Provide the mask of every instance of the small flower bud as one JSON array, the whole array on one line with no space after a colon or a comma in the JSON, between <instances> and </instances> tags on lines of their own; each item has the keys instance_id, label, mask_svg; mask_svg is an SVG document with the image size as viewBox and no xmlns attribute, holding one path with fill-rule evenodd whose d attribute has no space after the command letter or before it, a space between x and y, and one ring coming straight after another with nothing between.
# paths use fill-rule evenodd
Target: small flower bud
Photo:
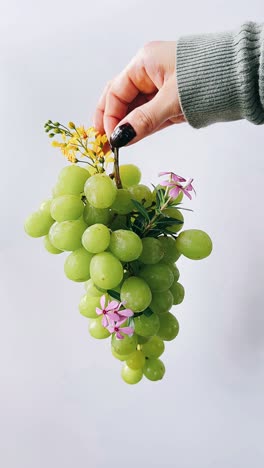
<instances>
[{"instance_id":1,"label":"small flower bud","mask_svg":"<svg viewBox=\"0 0 264 468\"><path fill-rule=\"evenodd\" d=\"M58 128L56 128L53 130L55 134L57 134L61 133L61 130Z\"/></svg>"},{"instance_id":2,"label":"small flower bud","mask_svg":"<svg viewBox=\"0 0 264 468\"><path fill-rule=\"evenodd\" d=\"M54 133L50 133L49 136L51 138L53 138L55 136Z\"/></svg>"},{"instance_id":3,"label":"small flower bud","mask_svg":"<svg viewBox=\"0 0 264 468\"><path fill-rule=\"evenodd\" d=\"M55 122L54 125L55 126L57 127L61 125L60 124L59 122Z\"/></svg>"},{"instance_id":4,"label":"small flower bud","mask_svg":"<svg viewBox=\"0 0 264 468\"><path fill-rule=\"evenodd\" d=\"M104 157L100 157L99 160L99 161L102 165L104 162Z\"/></svg>"},{"instance_id":5,"label":"small flower bud","mask_svg":"<svg viewBox=\"0 0 264 468\"><path fill-rule=\"evenodd\" d=\"M68 124L68 127L72 129L75 129L75 124L74 123L70 121Z\"/></svg>"},{"instance_id":6,"label":"small flower bud","mask_svg":"<svg viewBox=\"0 0 264 468\"><path fill-rule=\"evenodd\" d=\"M53 121L49 120L48 119L47 124L51 124L52 122Z\"/></svg>"},{"instance_id":7,"label":"small flower bud","mask_svg":"<svg viewBox=\"0 0 264 468\"><path fill-rule=\"evenodd\" d=\"M49 132L51 128L50 127L46 127L45 130L45 132Z\"/></svg>"}]
</instances>

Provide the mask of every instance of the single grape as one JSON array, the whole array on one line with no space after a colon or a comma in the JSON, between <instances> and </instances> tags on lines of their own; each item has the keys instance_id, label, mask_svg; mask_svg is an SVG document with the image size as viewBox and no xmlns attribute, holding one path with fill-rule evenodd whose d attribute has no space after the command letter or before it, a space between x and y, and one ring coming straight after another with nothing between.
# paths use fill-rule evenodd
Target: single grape
<instances>
[{"instance_id":1,"label":"single grape","mask_svg":"<svg viewBox=\"0 0 264 468\"><path fill-rule=\"evenodd\" d=\"M138 260L145 264L155 264L159 262L163 257L164 255L164 251L162 246L158 239L150 237L147 237L142 239L142 243L143 249L141 254Z\"/></svg>"},{"instance_id":2,"label":"single grape","mask_svg":"<svg viewBox=\"0 0 264 468\"><path fill-rule=\"evenodd\" d=\"M57 248L61 250L69 251L73 251L83 246L81 241L83 232L84 232L87 226L82 219L78 220L64 221L60 223L54 223L51 228L49 232L49 238L51 243Z\"/></svg>"},{"instance_id":3,"label":"single grape","mask_svg":"<svg viewBox=\"0 0 264 468\"><path fill-rule=\"evenodd\" d=\"M85 288L86 292L87 295L90 296L98 297L105 293L105 290L100 289L96 287L92 280L93 279L90 279L84 283Z\"/></svg>"},{"instance_id":4,"label":"single grape","mask_svg":"<svg viewBox=\"0 0 264 468\"><path fill-rule=\"evenodd\" d=\"M124 365L121 371L121 376L124 381L128 384L136 384L142 380L143 376L143 371L142 369L138 369L136 370L132 369L126 365Z\"/></svg>"},{"instance_id":5,"label":"single grape","mask_svg":"<svg viewBox=\"0 0 264 468\"><path fill-rule=\"evenodd\" d=\"M112 289L119 285L122 280L123 276L123 267L120 261L113 255L109 252L104 252L97 254L92 258L90 266L90 274L93 281L97 287L105 289Z\"/></svg>"},{"instance_id":6,"label":"single grape","mask_svg":"<svg viewBox=\"0 0 264 468\"><path fill-rule=\"evenodd\" d=\"M174 280L177 281L178 281L179 277L180 277L180 273L175 263L171 263L167 262L169 263L166 262L171 270L174 276Z\"/></svg>"},{"instance_id":7,"label":"single grape","mask_svg":"<svg viewBox=\"0 0 264 468\"><path fill-rule=\"evenodd\" d=\"M112 347L115 352L119 355L129 355L135 351L136 351L137 345L137 338L135 334L131 335L133 336L124 335L124 338L122 339L117 338L115 334L113 334L112 337Z\"/></svg>"},{"instance_id":8,"label":"single grape","mask_svg":"<svg viewBox=\"0 0 264 468\"><path fill-rule=\"evenodd\" d=\"M165 291L161 292L153 292L152 295L152 300L149 306L152 311L158 314L160 314L168 312L171 308L173 304L174 297L170 289Z\"/></svg>"},{"instance_id":9,"label":"single grape","mask_svg":"<svg viewBox=\"0 0 264 468\"><path fill-rule=\"evenodd\" d=\"M124 301L127 308L133 309L133 312L140 312L146 309L149 305L152 299L151 291L147 283L142 279L138 277L132 276L125 280L121 287L120 298L121 296L121 301Z\"/></svg>"},{"instance_id":10,"label":"single grape","mask_svg":"<svg viewBox=\"0 0 264 468\"><path fill-rule=\"evenodd\" d=\"M136 166L132 164L127 164L123 165L120 165L119 170L122 184L124 187L128 187L134 185L139 184L139 183L141 179L141 173L140 169Z\"/></svg>"},{"instance_id":11,"label":"single grape","mask_svg":"<svg viewBox=\"0 0 264 468\"><path fill-rule=\"evenodd\" d=\"M180 223L175 223L174 225L166 227L169 232L175 233L181 230L183 226L184 218L181 212L181 211L174 207L168 207L170 208L166 208L163 212L166 216L173 218L176 220L182 222Z\"/></svg>"},{"instance_id":12,"label":"single grape","mask_svg":"<svg viewBox=\"0 0 264 468\"><path fill-rule=\"evenodd\" d=\"M126 363L128 367L135 370L143 368L145 363L145 357L141 350L137 350L127 358Z\"/></svg>"},{"instance_id":13,"label":"single grape","mask_svg":"<svg viewBox=\"0 0 264 468\"><path fill-rule=\"evenodd\" d=\"M45 236L48 234L50 229L54 222L54 220L48 212L44 210L39 211L41 210L35 212L28 216L24 224L24 228L26 233L30 236L36 238Z\"/></svg>"},{"instance_id":14,"label":"single grape","mask_svg":"<svg viewBox=\"0 0 264 468\"><path fill-rule=\"evenodd\" d=\"M140 238L137 234L132 231L124 230L125 229L120 229L113 232L110 239L109 250L120 260L124 262L130 262L137 259L140 255L142 251L142 242Z\"/></svg>"},{"instance_id":15,"label":"single grape","mask_svg":"<svg viewBox=\"0 0 264 468\"><path fill-rule=\"evenodd\" d=\"M165 373L165 367L163 362L159 359L147 359L143 370L145 377L152 381L157 381L162 379Z\"/></svg>"},{"instance_id":16,"label":"single grape","mask_svg":"<svg viewBox=\"0 0 264 468\"><path fill-rule=\"evenodd\" d=\"M84 205L82 201L79 196L68 194L66 195L62 195L53 199L51 203L50 210L52 218L59 222L78 219L82 214L84 209Z\"/></svg>"},{"instance_id":17,"label":"single grape","mask_svg":"<svg viewBox=\"0 0 264 468\"><path fill-rule=\"evenodd\" d=\"M48 235L46 235L43 239L44 246L47 251L52 254L58 254L62 253L62 250L60 250L53 246L50 241Z\"/></svg>"},{"instance_id":18,"label":"single grape","mask_svg":"<svg viewBox=\"0 0 264 468\"><path fill-rule=\"evenodd\" d=\"M164 251L164 255L162 261L166 263L168 262L173 263L177 261L181 254L177 249L176 240L170 237L164 236L162 236L158 238L158 239L161 244Z\"/></svg>"},{"instance_id":19,"label":"single grape","mask_svg":"<svg viewBox=\"0 0 264 468\"><path fill-rule=\"evenodd\" d=\"M166 341L170 341L174 339L175 339L178 334L179 330L179 324L175 316L169 312L159 316L160 320L160 327L157 334L162 340Z\"/></svg>"},{"instance_id":20,"label":"single grape","mask_svg":"<svg viewBox=\"0 0 264 468\"><path fill-rule=\"evenodd\" d=\"M203 259L210 255L212 248L212 243L211 239L207 233L201 230L195 229L191 229L183 231L179 234L176 240L176 245L179 252L188 258L195 260Z\"/></svg>"},{"instance_id":21,"label":"single grape","mask_svg":"<svg viewBox=\"0 0 264 468\"><path fill-rule=\"evenodd\" d=\"M129 191L125 189L119 189L118 188L116 197L114 202L111 206L111 210L115 213L122 215L125 215L133 211L134 207L134 206L131 200L131 196Z\"/></svg>"},{"instance_id":22,"label":"single grape","mask_svg":"<svg viewBox=\"0 0 264 468\"><path fill-rule=\"evenodd\" d=\"M165 349L165 346L163 341L157 336L152 336L148 342L142 345L142 352L146 357L151 358L156 358L160 357L163 353Z\"/></svg>"},{"instance_id":23,"label":"single grape","mask_svg":"<svg viewBox=\"0 0 264 468\"><path fill-rule=\"evenodd\" d=\"M96 312L96 307L100 308L100 297L96 297L90 296L86 294L82 296L82 297L79 304L79 310L82 315L89 318L98 318L98 316Z\"/></svg>"},{"instance_id":24,"label":"single grape","mask_svg":"<svg viewBox=\"0 0 264 468\"><path fill-rule=\"evenodd\" d=\"M153 315L147 316L143 314L138 317L135 317L134 320L135 333L136 333L141 336L148 337L150 337L154 335L158 332L160 324L159 317L156 313L151 314Z\"/></svg>"},{"instance_id":25,"label":"single grape","mask_svg":"<svg viewBox=\"0 0 264 468\"><path fill-rule=\"evenodd\" d=\"M44 211L48 213L50 215L51 215L50 211L50 207L52 202L52 199L47 199L45 200L41 203L41 204L39 208L39 211Z\"/></svg>"},{"instance_id":26,"label":"single grape","mask_svg":"<svg viewBox=\"0 0 264 468\"><path fill-rule=\"evenodd\" d=\"M81 247L70 254L66 259L64 266L64 271L66 276L71 280L78 282L84 282L90 278L90 265L93 255L85 250L83 247Z\"/></svg>"},{"instance_id":27,"label":"single grape","mask_svg":"<svg viewBox=\"0 0 264 468\"><path fill-rule=\"evenodd\" d=\"M86 197L89 203L96 208L100 208L101 209L110 207L114 203L116 196L117 192L117 188L112 180L108 175L104 174L95 174L89 178L85 184L84 191Z\"/></svg>"},{"instance_id":28,"label":"single grape","mask_svg":"<svg viewBox=\"0 0 264 468\"><path fill-rule=\"evenodd\" d=\"M86 229L83 234L82 239L82 243L86 250L92 253L98 253L102 252L108 248L110 241L110 232L108 228L103 224L94 224Z\"/></svg>"},{"instance_id":29,"label":"single grape","mask_svg":"<svg viewBox=\"0 0 264 468\"><path fill-rule=\"evenodd\" d=\"M174 281L174 282L170 288L173 298L173 304L176 305L182 303L185 295L185 291L184 288L180 282Z\"/></svg>"},{"instance_id":30,"label":"single grape","mask_svg":"<svg viewBox=\"0 0 264 468\"><path fill-rule=\"evenodd\" d=\"M145 280L149 286L152 292L162 292L168 290L172 284L174 279L173 273L167 264L163 263L159 263L154 265L145 265L140 269L139 276Z\"/></svg>"},{"instance_id":31,"label":"single grape","mask_svg":"<svg viewBox=\"0 0 264 468\"><path fill-rule=\"evenodd\" d=\"M84 220L87 225L90 226L97 223L107 225L110 223L111 216L109 208L104 208L102 209L93 207L87 203L84 208L83 217Z\"/></svg>"},{"instance_id":32,"label":"single grape","mask_svg":"<svg viewBox=\"0 0 264 468\"><path fill-rule=\"evenodd\" d=\"M111 351L113 356L117 359L121 361L126 361L133 353L132 354L124 355L120 355L117 353L115 351L113 347L111 347Z\"/></svg>"},{"instance_id":33,"label":"single grape","mask_svg":"<svg viewBox=\"0 0 264 468\"><path fill-rule=\"evenodd\" d=\"M146 186L142 184L138 184L140 185L134 185L129 187L128 189L130 193L131 197L131 199L133 199L144 205L145 207L149 207L152 203L152 194L150 189Z\"/></svg>"},{"instance_id":34,"label":"single grape","mask_svg":"<svg viewBox=\"0 0 264 468\"><path fill-rule=\"evenodd\" d=\"M109 337L110 336L110 332L106 329L108 328L103 327L102 323L102 319L100 316L99 318L91 319L90 318L88 329L90 334L93 338L100 339L104 339Z\"/></svg>"},{"instance_id":35,"label":"single grape","mask_svg":"<svg viewBox=\"0 0 264 468\"><path fill-rule=\"evenodd\" d=\"M56 197L67 194L80 195L84 190L84 185L86 181L90 176L89 172L85 169L75 164L73 165L69 165L63 168L60 173L58 179L57 183L53 190L53 196Z\"/></svg>"}]
</instances>

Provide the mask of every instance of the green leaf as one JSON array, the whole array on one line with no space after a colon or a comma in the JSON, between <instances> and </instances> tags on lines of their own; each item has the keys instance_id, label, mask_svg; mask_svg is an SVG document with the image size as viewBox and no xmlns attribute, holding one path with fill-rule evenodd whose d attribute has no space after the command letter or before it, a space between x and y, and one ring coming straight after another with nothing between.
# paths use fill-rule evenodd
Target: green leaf
<instances>
[{"instance_id":1,"label":"green leaf","mask_svg":"<svg viewBox=\"0 0 264 468\"><path fill-rule=\"evenodd\" d=\"M164 204L165 200L165 194L163 189L160 189L156 190L156 199L157 209L161 209L159 208Z\"/></svg>"},{"instance_id":2,"label":"green leaf","mask_svg":"<svg viewBox=\"0 0 264 468\"><path fill-rule=\"evenodd\" d=\"M110 289L108 290L107 291L107 292L110 296L119 301L120 301L120 294L114 290Z\"/></svg>"},{"instance_id":3,"label":"green leaf","mask_svg":"<svg viewBox=\"0 0 264 468\"><path fill-rule=\"evenodd\" d=\"M136 208L148 222L150 221L148 212L147 211L144 206L137 201L138 200L131 199L132 202Z\"/></svg>"}]
</instances>

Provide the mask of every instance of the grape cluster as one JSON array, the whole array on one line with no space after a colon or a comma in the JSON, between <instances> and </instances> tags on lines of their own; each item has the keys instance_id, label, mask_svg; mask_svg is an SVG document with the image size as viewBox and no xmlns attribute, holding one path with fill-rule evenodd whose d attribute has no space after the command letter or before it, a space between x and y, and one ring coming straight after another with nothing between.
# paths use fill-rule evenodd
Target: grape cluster
<instances>
[{"instance_id":1,"label":"grape cluster","mask_svg":"<svg viewBox=\"0 0 264 468\"><path fill-rule=\"evenodd\" d=\"M63 167L53 191L52 198L42 203L37 211L29 216L25 222L25 232L32 237L44 237L44 246L52 255L70 251L64 263L64 274L72 281L84 283L85 293L80 300L79 309L81 314L89 319L89 331L91 336L97 339L111 338L111 348L113 356L124 363L121 374L124 381L129 384L139 383L143 376L152 381L163 379L165 371L164 365L160 358L164 351L164 341L174 340L179 333L179 322L171 310L174 305L178 305L184 300L184 288L179 281L180 274L176 264L181 254L192 259L203 259L211 253L212 245L210 237L204 231L192 229L181 231L184 221L180 206L183 195L182 191L174 200L165 187L159 186L152 189L140 183L141 175L140 170L132 164L120 166L121 187L116 186L114 174L94 173L76 164Z\"/></svg>"}]
</instances>

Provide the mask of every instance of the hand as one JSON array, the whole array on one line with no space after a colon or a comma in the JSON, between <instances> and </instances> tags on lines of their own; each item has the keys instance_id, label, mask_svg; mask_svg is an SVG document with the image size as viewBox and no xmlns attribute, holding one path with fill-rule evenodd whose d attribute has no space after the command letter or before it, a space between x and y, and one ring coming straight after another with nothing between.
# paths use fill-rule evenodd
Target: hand
<instances>
[{"instance_id":1,"label":"hand","mask_svg":"<svg viewBox=\"0 0 264 468\"><path fill-rule=\"evenodd\" d=\"M97 106L93 120L95 128L101 133L106 133L112 146L120 147L129 143L133 144L147 136L168 126L185 121L180 105L176 80L176 42L159 41L149 43L142 48L120 74L107 84Z\"/></svg>"}]
</instances>

